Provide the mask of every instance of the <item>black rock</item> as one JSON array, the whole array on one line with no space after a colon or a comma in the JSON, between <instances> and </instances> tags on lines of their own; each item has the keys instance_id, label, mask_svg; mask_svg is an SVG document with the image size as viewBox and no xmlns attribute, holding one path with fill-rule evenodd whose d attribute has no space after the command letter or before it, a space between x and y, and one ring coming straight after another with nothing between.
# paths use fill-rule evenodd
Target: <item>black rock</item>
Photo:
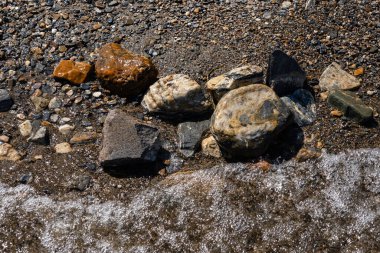
<instances>
[{"instance_id":1,"label":"black rock","mask_svg":"<svg viewBox=\"0 0 380 253\"><path fill-rule=\"evenodd\" d=\"M13 101L9 94L7 90L3 89L0 89L0 112L5 112L11 109L12 105L13 105Z\"/></svg>"},{"instance_id":2,"label":"black rock","mask_svg":"<svg viewBox=\"0 0 380 253\"><path fill-rule=\"evenodd\" d=\"M296 90L302 88L306 79L306 74L301 68L296 61L296 60L286 54L280 50L275 50L272 54L269 61L267 75L266 80L266 84L274 90L279 97L284 96L292 93Z\"/></svg>"},{"instance_id":3,"label":"black rock","mask_svg":"<svg viewBox=\"0 0 380 253\"><path fill-rule=\"evenodd\" d=\"M316 118L316 107L314 98L312 94L307 90L303 89L299 89L289 96L282 97L281 99L287 106L292 113L295 121L300 127L312 124Z\"/></svg>"},{"instance_id":4,"label":"black rock","mask_svg":"<svg viewBox=\"0 0 380 253\"><path fill-rule=\"evenodd\" d=\"M189 157L193 156L194 154L197 150L199 148L202 137L207 130L209 130L210 126L210 120L204 120L206 121L196 122L187 122L179 124L178 127L179 146L179 150L184 156Z\"/></svg>"},{"instance_id":5,"label":"black rock","mask_svg":"<svg viewBox=\"0 0 380 253\"><path fill-rule=\"evenodd\" d=\"M99 159L102 166L107 168L134 169L141 169L141 165L154 162L157 158L158 153L161 147L159 137L159 130L155 127L143 124L136 119L119 109L109 111L104 123L102 148L100 152Z\"/></svg>"}]
</instances>

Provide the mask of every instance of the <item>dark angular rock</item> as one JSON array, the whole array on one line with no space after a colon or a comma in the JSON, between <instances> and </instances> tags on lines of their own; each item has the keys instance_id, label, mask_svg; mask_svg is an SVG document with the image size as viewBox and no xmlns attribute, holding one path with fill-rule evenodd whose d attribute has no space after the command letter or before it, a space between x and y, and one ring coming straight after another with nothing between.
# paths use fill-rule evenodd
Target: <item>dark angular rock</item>
<instances>
[{"instance_id":1,"label":"dark angular rock","mask_svg":"<svg viewBox=\"0 0 380 253\"><path fill-rule=\"evenodd\" d=\"M316 118L316 107L314 98L310 92L304 89L297 89L292 95L283 97L281 99L287 106L292 113L295 121L300 127L312 124Z\"/></svg>"},{"instance_id":2,"label":"dark angular rock","mask_svg":"<svg viewBox=\"0 0 380 253\"><path fill-rule=\"evenodd\" d=\"M280 50L275 50L272 54L269 61L267 74L266 79L266 84L270 86L275 91L278 96L283 96L288 95L298 89L303 88L304 83L306 79L306 75L305 73L298 64L297 61Z\"/></svg>"},{"instance_id":3,"label":"dark angular rock","mask_svg":"<svg viewBox=\"0 0 380 253\"><path fill-rule=\"evenodd\" d=\"M355 94L351 92L338 90L333 90L330 94L328 98L328 103L333 107L338 109L343 112L345 117L360 123L365 123L371 121L373 118L373 110L369 107L364 104L359 98L355 96Z\"/></svg>"},{"instance_id":4,"label":"dark angular rock","mask_svg":"<svg viewBox=\"0 0 380 253\"><path fill-rule=\"evenodd\" d=\"M41 127L27 140L38 144L45 145L49 145L50 142L49 137L49 133L47 128L45 127Z\"/></svg>"},{"instance_id":5,"label":"dark angular rock","mask_svg":"<svg viewBox=\"0 0 380 253\"><path fill-rule=\"evenodd\" d=\"M125 166L125 169L139 165L154 162L160 149L159 130L155 127L143 124L136 119L127 115L126 113L119 109L109 111L104 123L102 148L98 159L103 167L112 167L112 168Z\"/></svg>"},{"instance_id":6,"label":"dark angular rock","mask_svg":"<svg viewBox=\"0 0 380 253\"><path fill-rule=\"evenodd\" d=\"M206 131L209 130L210 126L210 120L204 120L206 121L196 122L188 122L182 123L178 125L179 148L179 150L184 156L189 157L193 156L194 154L200 146L200 143L203 136Z\"/></svg>"},{"instance_id":7,"label":"dark angular rock","mask_svg":"<svg viewBox=\"0 0 380 253\"><path fill-rule=\"evenodd\" d=\"M5 112L10 110L13 104L13 101L9 94L7 90L3 89L0 89L0 112Z\"/></svg>"}]
</instances>

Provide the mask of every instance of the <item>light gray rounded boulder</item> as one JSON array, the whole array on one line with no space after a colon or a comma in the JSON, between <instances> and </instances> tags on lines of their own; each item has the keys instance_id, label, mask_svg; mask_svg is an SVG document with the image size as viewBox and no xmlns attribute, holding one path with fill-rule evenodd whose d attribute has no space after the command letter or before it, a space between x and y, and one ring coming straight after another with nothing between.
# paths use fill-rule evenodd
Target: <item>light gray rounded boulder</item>
<instances>
[{"instance_id":1,"label":"light gray rounded boulder","mask_svg":"<svg viewBox=\"0 0 380 253\"><path fill-rule=\"evenodd\" d=\"M270 87L260 84L255 84L235 89L224 95L217 105L211 120L211 132L218 143L224 155L230 158L250 158L257 157L264 154L271 142L291 121L292 117L288 108L275 93Z\"/></svg>"}]
</instances>

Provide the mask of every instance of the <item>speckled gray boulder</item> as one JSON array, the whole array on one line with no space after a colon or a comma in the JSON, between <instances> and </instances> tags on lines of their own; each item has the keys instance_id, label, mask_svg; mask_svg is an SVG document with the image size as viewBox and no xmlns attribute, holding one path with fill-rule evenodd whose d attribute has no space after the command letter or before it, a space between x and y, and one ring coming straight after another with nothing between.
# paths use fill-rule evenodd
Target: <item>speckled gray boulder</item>
<instances>
[{"instance_id":1,"label":"speckled gray boulder","mask_svg":"<svg viewBox=\"0 0 380 253\"><path fill-rule=\"evenodd\" d=\"M211 102L205 95L200 85L188 76L183 74L173 74L160 79L150 87L142 102L142 106L148 111L152 113L157 113L169 116L178 116L179 114L186 115L195 115L202 114L209 111L211 107Z\"/></svg>"},{"instance_id":2,"label":"speckled gray boulder","mask_svg":"<svg viewBox=\"0 0 380 253\"><path fill-rule=\"evenodd\" d=\"M211 132L217 141L224 154L230 157L246 157L248 158L260 156L264 153L273 139L287 126L291 119L291 115L288 108L279 98L272 89L265 85L259 84L255 84L233 90L222 97L217 105L211 120Z\"/></svg>"},{"instance_id":3,"label":"speckled gray boulder","mask_svg":"<svg viewBox=\"0 0 380 253\"><path fill-rule=\"evenodd\" d=\"M261 67L253 65L247 65L240 67L236 68L226 73L211 79L206 83L206 89L210 94L213 100L214 104L217 104L220 99L228 92L234 89L245 86L253 84L262 83L263 81L263 70Z\"/></svg>"}]
</instances>

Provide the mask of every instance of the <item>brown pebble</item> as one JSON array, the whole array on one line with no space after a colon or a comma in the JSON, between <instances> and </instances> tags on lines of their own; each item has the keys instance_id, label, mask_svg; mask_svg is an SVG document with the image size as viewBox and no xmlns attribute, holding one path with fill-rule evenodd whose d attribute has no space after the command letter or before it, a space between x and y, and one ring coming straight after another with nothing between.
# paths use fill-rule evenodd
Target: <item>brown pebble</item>
<instances>
[{"instance_id":1,"label":"brown pebble","mask_svg":"<svg viewBox=\"0 0 380 253\"><path fill-rule=\"evenodd\" d=\"M343 116L343 112L342 112L338 110L332 110L330 113L330 115L335 117L339 117Z\"/></svg>"}]
</instances>

